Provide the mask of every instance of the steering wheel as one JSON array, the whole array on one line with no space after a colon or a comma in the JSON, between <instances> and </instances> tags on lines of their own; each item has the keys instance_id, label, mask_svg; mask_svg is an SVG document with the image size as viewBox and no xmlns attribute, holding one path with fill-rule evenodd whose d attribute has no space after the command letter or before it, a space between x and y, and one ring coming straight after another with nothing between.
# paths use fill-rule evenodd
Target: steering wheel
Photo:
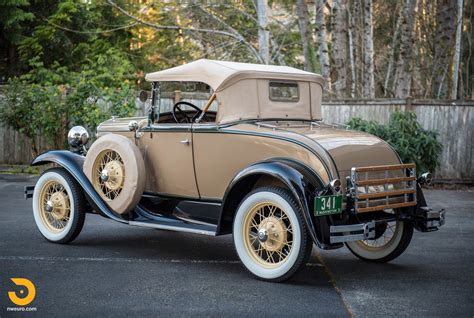
<instances>
[{"instance_id":1,"label":"steering wheel","mask_svg":"<svg viewBox=\"0 0 474 318\"><path fill-rule=\"evenodd\" d=\"M192 123L201 115L202 111L202 110L195 105L191 103L185 101L181 101L176 103L173 107L172 112L173 117L177 124L178 123ZM179 105L185 105L190 107L196 110L196 114L191 117L187 115L186 111L182 110ZM208 120L205 114L204 117L207 121ZM182 118L177 118L180 117Z\"/></svg>"}]
</instances>

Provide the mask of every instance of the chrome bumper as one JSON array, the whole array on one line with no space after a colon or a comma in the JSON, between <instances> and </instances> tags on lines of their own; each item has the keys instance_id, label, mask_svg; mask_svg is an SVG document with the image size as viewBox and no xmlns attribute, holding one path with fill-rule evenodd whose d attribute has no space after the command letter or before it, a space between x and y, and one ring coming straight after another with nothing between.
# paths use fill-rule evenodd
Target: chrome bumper
<instances>
[{"instance_id":1,"label":"chrome bumper","mask_svg":"<svg viewBox=\"0 0 474 318\"><path fill-rule=\"evenodd\" d=\"M439 211L434 211L428 207L421 207L420 209L423 213L422 220L417 222L416 225L419 230L423 232L427 232L439 230L437 229L445 224L445 212L444 208Z\"/></svg>"},{"instance_id":2,"label":"chrome bumper","mask_svg":"<svg viewBox=\"0 0 474 318\"><path fill-rule=\"evenodd\" d=\"M28 199L33 197L33 193L35 186L25 186L24 189L24 195L25 199Z\"/></svg>"},{"instance_id":3,"label":"chrome bumper","mask_svg":"<svg viewBox=\"0 0 474 318\"><path fill-rule=\"evenodd\" d=\"M350 241L354 241L370 239L375 237L375 221L370 221L372 222L358 224L344 225L330 226L330 244L341 243Z\"/></svg>"}]
</instances>

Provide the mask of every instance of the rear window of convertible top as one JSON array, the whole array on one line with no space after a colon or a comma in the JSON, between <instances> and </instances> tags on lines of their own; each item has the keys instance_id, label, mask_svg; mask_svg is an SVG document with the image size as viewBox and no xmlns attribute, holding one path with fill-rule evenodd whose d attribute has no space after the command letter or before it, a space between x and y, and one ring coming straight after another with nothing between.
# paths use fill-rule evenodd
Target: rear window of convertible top
<instances>
[{"instance_id":1,"label":"rear window of convertible top","mask_svg":"<svg viewBox=\"0 0 474 318\"><path fill-rule=\"evenodd\" d=\"M269 81L269 96L270 100L274 101L289 102L295 102L299 101L299 90L298 83L294 82L281 82Z\"/></svg>"}]
</instances>

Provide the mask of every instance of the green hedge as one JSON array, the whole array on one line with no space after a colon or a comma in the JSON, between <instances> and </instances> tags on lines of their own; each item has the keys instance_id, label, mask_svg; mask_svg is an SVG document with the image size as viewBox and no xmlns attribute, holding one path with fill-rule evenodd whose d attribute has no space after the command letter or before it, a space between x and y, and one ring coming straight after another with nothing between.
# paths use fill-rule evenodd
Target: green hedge
<instances>
[{"instance_id":1,"label":"green hedge","mask_svg":"<svg viewBox=\"0 0 474 318\"><path fill-rule=\"evenodd\" d=\"M59 85L47 83L43 85L25 82L18 79L11 79L6 89L4 98L0 100L0 123L10 127L26 136L30 142L32 154L36 156L40 150L36 136L43 136L51 149L59 149L67 147L66 140L68 129L75 125L85 126L90 132L94 132L98 124L114 115L120 117L132 116L136 111L135 94L126 83L118 88L102 87L90 81L81 80L72 87L68 85Z\"/></svg>"},{"instance_id":2,"label":"green hedge","mask_svg":"<svg viewBox=\"0 0 474 318\"><path fill-rule=\"evenodd\" d=\"M352 129L366 132L377 136L386 141L395 148L404 163L415 163L417 166L417 173L419 174L427 171L434 172L439 164L439 159L442 149L442 144L438 141L437 132L423 129L417 120L417 115L413 112L394 112L391 116L388 124L384 125L372 120L368 121L360 118L352 118L347 124Z\"/></svg>"}]
</instances>

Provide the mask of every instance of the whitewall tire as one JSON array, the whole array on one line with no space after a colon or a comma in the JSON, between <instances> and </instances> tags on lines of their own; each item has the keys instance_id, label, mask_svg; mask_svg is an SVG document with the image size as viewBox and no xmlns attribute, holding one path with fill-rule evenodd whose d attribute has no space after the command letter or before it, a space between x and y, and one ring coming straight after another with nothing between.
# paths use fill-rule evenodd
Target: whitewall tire
<instances>
[{"instance_id":1,"label":"whitewall tire","mask_svg":"<svg viewBox=\"0 0 474 318\"><path fill-rule=\"evenodd\" d=\"M36 225L41 234L49 241L57 243L67 243L75 239L82 229L85 219L85 198L82 189L77 182L67 171L62 168L53 168L44 172L36 183L33 195L33 212Z\"/></svg>"},{"instance_id":2,"label":"whitewall tire","mask_svg":"<svg viewBox=\"0 0 474 318\"><path fill-rule=\"evenodd\" d=\"M108 205L111 209L120 214L126 214L132 210L140 200L144 190L146 177L145 166L143 157L138 148L132 140L124 136L116 134L110 133L99 138L94 142L88 151L83 167L83 171L91 182L97 192Z\"/></svg>"},{"instance_id":3,"label":"whitewall tire","mask_svg":"<svg viewBox=\"0 0 474 318\"><path fill-rule=\"evenodd\" d=\"M278 282L288 279L298 271L307 261L310 256L312 248L312 241L308 233L301 211L294 198L287 190L275 187L263 187L250 192L241 202L234 217L233 230L233 238L236 251L244 266L254 275L258 278L264 280Z\"/></svg>"},{"instance_id":4,"label":"whitewall tire","mask_svg":"<svg viewBox=\"0 0 474 318\"><path fill-rule=\"evenodd\" d=\"M389 222L385 225L385 229L380 233L376 239L349 242L345 243L348 248L354 255L363 260L378 263L382 263L390 261L401 255L406 249L411 241L413 233L413 227L412 223L400 221L392 221L394 222Z\"/></svg>"}]
</instances>

